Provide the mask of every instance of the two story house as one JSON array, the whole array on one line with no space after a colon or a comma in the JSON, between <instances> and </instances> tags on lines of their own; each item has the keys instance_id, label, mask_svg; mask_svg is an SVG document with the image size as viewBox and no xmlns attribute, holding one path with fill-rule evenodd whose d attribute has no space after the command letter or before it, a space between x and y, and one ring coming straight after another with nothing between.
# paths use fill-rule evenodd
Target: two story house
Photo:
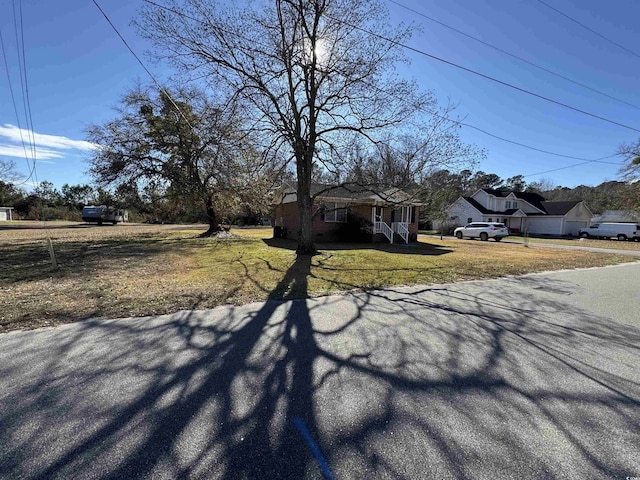
<instances>
[{"instance_id":1,"label":"two story house","mask_svg":"<svg viewBox=\"0 0 640 480\"><path fill-rule=\"evenodd\" d=\"M567 201L546 201L544 197L536 193L514 191L510 190L480 189L469 197L461 196L447 209L451 222L461 226L473 222L498 222L503 223L514 233L526 233L541 235L568 236L578 236L578 230L587 226L593 214L586 204L581 200Z\"/></svg>"}]
</instances>

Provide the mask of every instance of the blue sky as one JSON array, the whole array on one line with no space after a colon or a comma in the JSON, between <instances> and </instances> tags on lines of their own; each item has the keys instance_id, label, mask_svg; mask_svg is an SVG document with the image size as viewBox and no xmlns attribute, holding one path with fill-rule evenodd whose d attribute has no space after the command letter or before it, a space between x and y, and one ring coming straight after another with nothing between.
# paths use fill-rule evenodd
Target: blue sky
<instances>
[{"instance_id":1,"label":"blue sky","mask_svg":"<svg viewBox=\"0 0 640 480\"><path fill-rule=\"evenodd\" d=\"M630 54L588 31L535 0L460 0L456 1L418 0L396 0L415 10L417 14L386 0L393 20L418 23L422 31L411 40L410 46L536 93L640 130L640 29L636 28L640 12L640 2L629 0L606 2L587 0L545 0L550 5L637 54ZM137 80L148 81L148 77L90 0L66 0L62 2L22 0L24 39L30 102L38 155L37 180L48 180L57 185L89 182L84 159L92 147L84 141L84 128L91 123L99 123L114 117L111 108ZM459 103L457 112L466 122L490 133L544 150L593 160L614 154L619 144L636 140L640 133L610 124L518 92L408 50L411 67L400 72L416 79L421 88L434 90L440 101ZM562 186L591 185L618 178L616 164L590 163L570 168L581 161L556 157L502 142L469 128L461 129L462 139L487 149L488 157L478 168L504 178L523 173L529 182L545 177ZM18 0L10 0L0 6L0 31L4 42L11 81L18 103L19 123L14 112L4 63L0 63L0 157L14 159L22 174L28 171L17 124L27 127L23 108L12 5L20 6ZM142 5L142 0L104 0L99 3L136 52L141 56L148 46L128 24ZM529 61L631 104L622 103L582 88L505 55L422 17L421 13ZM172 72L145 59L147 66L162 80ZM621 162L615 156L604 162Z\"/></svg>"}]
</instances>

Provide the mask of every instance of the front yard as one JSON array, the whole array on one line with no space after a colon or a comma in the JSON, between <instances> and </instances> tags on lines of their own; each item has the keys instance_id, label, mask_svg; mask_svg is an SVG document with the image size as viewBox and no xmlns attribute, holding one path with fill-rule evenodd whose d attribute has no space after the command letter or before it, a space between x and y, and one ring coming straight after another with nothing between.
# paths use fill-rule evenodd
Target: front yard
<instances>
[{"instance_id":1,"label":"front yard","mask_svg":"<svg viewBox=\"0 0 640 480\"><path fill-rule=\"evenodd\" d=\"M305 265L296 262L295 243L285 240L273 240L270 228L233 229L230 236L220 239L196 238L205 226L147 225L89 226L62 222L36 223L32 224L13 222L9 228L0 226L0 332L56 325L96 316L116 317L153 315L195 308L209 308L224 304L240 304L258 300L305 297L333 292L411 284L433 284L557 269L600 266L632 261L630 257L581 251L525 248L518 244L511 244L421 237L421 242L412 245L364 244L318 244L321 252ZM47 234L53 239L59 269L54 271L51 266L47 244Z\"/></svg>"},{"instance_id":2,"label":"front yard","mask_svg":"<svg viewBox=\"0 0 640 480\"><path fill-rule=\"evenodd\" d=\"M566 238L528 238L527 241L531 243L539 243L561 245L588 247L612 249L640 251L640 242L630 241L625 241L598 239ZM511 242L520 243L525 243L525 238L518 236L509 236L506 240Z\"/></svg>"}]
</instances>

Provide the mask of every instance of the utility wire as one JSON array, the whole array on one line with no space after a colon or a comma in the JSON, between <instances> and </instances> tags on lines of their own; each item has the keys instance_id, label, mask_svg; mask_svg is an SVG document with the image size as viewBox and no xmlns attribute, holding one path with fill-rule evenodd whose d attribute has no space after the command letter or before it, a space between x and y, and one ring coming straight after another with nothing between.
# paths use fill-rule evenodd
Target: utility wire
<instances>
[{"instance_id":1,"label":"utility wire","mask_svg":"<svg viewBox=\"0 0 640 480\"><path fill-rule=\"evenodd\" d=\"M478 131L486 135L501 141L519 146L524 148L554 156L577 160L582 160L586 162L605 163L619 165L620 163L608 162L601 161L618 155L612 155L603 157L596 159L590 159L562 154L555 152L538 148L497 135L473 125L463 122L447 118L443 119ZM200 23L205 24L202 20L189 16L184 13L157 3L152 0L142 0L146 3L184 18ZM385 91L374 85L366 83L370 86L402 102L406 102L406 99L392 93ZM223 32L248 41L250 40L235 32L229 31L218 26L215 27ZM434 112L424 109L420 109L425 112L443 118L443 117Z\"/></svg>"},{"instance_id":2,"label":"utility wire","mask_svg":"<svg viewBox=\"0 0 640 480\"><path fill-rule=\"evenodd\" d=\"M522 175L523 178L534 176L550 173L555 172L561 170L572 168L590 163L593 163L591 162L587 161L575 164L557 168L541 172L534 173L532 174Z\"/></svg>"},{"instance_id":3,"label":"utility wire","mask_svg":"<svg viewBox=\"0 0 640 480\"><path fill-rule=\"evenodd\" d=\"M640 59L640 54L633 51L614 41L591 28L575 19L552 6L542 0L538 0L538 2L562 16L577 24L595 35L614 45L628 53Z\"/></svg>"},{"instance_id":4,"label":"utility wire","mask_svg":"<svg viewBox=\"0 0 640 480\"><path fill-rule=\"evenodd\" d=\"M37 156L37 150L35 139L35 131L33 125L33 120L30 99L28 83L25 48L23 19L22 0L19 0L20 31L20 37L21 39L20 46L22 53L22 68L24 76L24 88L27 111L27 120L30 131L32 142L33 162L35 167Z\"/></svg>"},{"instance_id":5,"label":"utility wire","mask_svg":"<svg viewBox=\"0 0 640 480\"><path fill-rule=\"evenodd\" d=\"M20 24L20 28L18 28L18 22L16 16L16 2L13 0L13 25L15 29L16 39L16 49L18 53L18 70L20 73L20 83L22 95L22 104L24 108L24 113L27 124L27 134L31 148L32 159L35 170L36 156L35 134L33 130L33 123L31 115L31 107L29 99L29 84L27 78L27 64L25 56L24 41L24 27L22 19L22 0L19 0Z\"/></svg>"},{"instance_id":6,"label":"utility wire","mask_svg":"<svg viewBox=\"0 0 640 480\"><path fill-rule=\"evenodd\" d=\"M533 92L466 67L460 65L403 43L342 20L328 15L326 15L329 19L339 22L352 28L363 32L392 44L396 45L419 54L433 59L507 87L546 101L600 120L640 133L640 129L598 115ZM151 0L142 0L145 2L183 17L202 23L202 21L188 16L183 13L159 4ZM236 33L226 31L217 27L221 31L244 38ZM97 4L96 0L92 0Z\"/></svg>"},{"instance_id":7,"label":"utility wire","mask_svg":"<svg viewBox=\"0 0 640 480\"><path fill-rule=\"evenodd\" d=\"M520 61L564 80L580 87L588 90L636 109L640 110L640 106L634 104L621 99L601 91L556 72L505 50L482 40L469 34L444 23L436 19L394 0L386 0L396 5L457 33Z\"/></svg>"},{"instance_id":8,"label":"utility wire","mask_svg":"<svg viewBox=\"0 0 640 480\"><path fill-rule=\"evenodd\" d=\"M25 106L25 112L27 124L27 130L29 133L33 156L33 167L32 174L36 185L39 185L36 166L37 156L37 150L35 138L35 133L33 125L31 106L29 95L24 36L24 26L23 19L22 0L18 0L19 4L20 24L20 37L21 41L18 40L18 32L15 11L15 0L14 0L13 7L14 25L16 29L16 38L21 79L23 91L23 102ZM53 268L58 270L59 266L56 259L54 245L52 241L50 230L47 225L44 216L44 207L41 210L41 219L46 232L50 256ZM42 205L44 199L40 199Z\"/></svg>"},{"instance_id":9,"label":"utility wire","mask_svg":"<svg viewBox=\"0 0 640 480\"><path fill-rule=\"evenodd\" d=\"M28 85L26 77L26 62L24 58L25 49L24 48L24 40L22 14L22 2L19 3L20 23L20 29L18 26L18 21L16 13L16 2L13 0L12 4L13 20L17 54L23 107L25 116L27 137L31 152L31 159L27 153L26 158L28 167L29 175L21 184L26 183L35 176L36 166L36 157L37 153L35 143L35 137L32 126L33 124L30 115L30 102L28 102ZM20 129L19 115L16 107L16 118ZM22 131L20 131L21 138L23 141ZM33 164L29 167L29 160Z\"/></svg>"},{"instance_id":10,"label":"utility wire","mask_svg":"<svg viewBox=\"0 0 640 480\"><path fill-rule=\"evenodd\" d=\"M493 138L531 150L550 155L575 160L581 160L585 163L597 163L615 165L619 166L623 164L615 162L606 162L604 160L618 156L615 154L595 159L591 159L563 154L542 149L502 137L487 131L471 124L461 121L453 119L422 107L418 107L419 110L451 123L473 129ZM394 93L387 91L367 82L366 83L368 87L375 89L384 94L406 104L410 103L406 99Z\"/></svg>"},{"instance_id":11,"label":"utility wire","mask_svg":"<svg viewBox=\"0 0 640 480\"><path fill-rule=\"evenodd\" d=\"M29 162L29 156L24 138L16 102L15 95L12 84L3 37L0 31L0 48L2 51L3 57L10 93L18 127L25 160L27 163L27 169L29 173L28 177L19 183L15 183L14 185L19 186L27 183L32 178L34 170L33 166Z\"/></svg>"},{"instance_id":12,"label":"utility wire","mask_svg":"<svg viewBox=\"0 0 640 480\"><path fill-rule=\"evenodd\" d=\"M551 171L571 168L590 163L599 163L617 165L621 164L612 162L604 162L603 160L617 156L615 154L597 159L589 159L561 154L541 149L501 137L469 124L444 117L425 109L420 109L428 113L437 116L451 122L474 129L499 140L543 153L565 158L584 160L583 162L576 164L559 168ZM342 22L354 28L392 43L417 52L471 72L477 73L473 71L439 58L405 45L401 43L355 26ZM169 11L182 17L187 18L202 23L204 22L187 15L183 13L157 3L151 0L143 0L144 2ZM479 73L479 75L525 92L525 93L531 93L519 88L484 75ZM221 31L243 38L240 34L221 29ZM634 127L629 127L606 119L602 119L634 130ZM402 101L406 101L406 99L384 92ZM526 176L538 175L552 172L550 171L534 174L530 174ZM551 102L566 106L563 104L550 100ZM582 112L592 116L596 116L587 112ZM579 111L580 110L567 106L569 108ZM539 96L545 100L547 98ZM540 95L533 94L535 97ZM333 19L337 21L341 20Z\"/></svg>"},{"instance_id":13,"label":"utility wire","mask_svg":"<svg viewBox=\"0 0 640 480\"><path fill-rule=\"evenodd\" d=\"M591 117L640 133L640 129L610 119L581 109L536 93L490 76L447 60L414 47L412 47L396 40L392 39L337 18L327 15L327 17L350 27L368 34L380 39L427 57L491 81L523 93Z\"/></svg>"},{"instance_id":14,"label":"utility wire","mask_svg":"<svg viewBox=\"0 0 640 480\"><path fill-rule=\"evenodd\" d=\"M184 119L191 130L194 129L186 116L175 102L169 92L163 87L130 46L98 3L97 0L92 0L95 5L118 36L130 52L153 81L161 92L165 94L177 111Z\"/></svg>"},{"instance_id":15,"label":"utility wire","mask_svg":"<svg viewBox=\"0 0 640 480\"><path fill-rule=\"evenodd\" d=\"M18 0L20 21L20 40L18 40L18 29L16 19L15 0L13 0L13 7L14 24L16 37L16 47L18 51L18 56L21 84L23 91L23 103L25 110L25 114L27 125L27 132L31 146L32 158L32 170L26 182L31 178L33 178L36 186L39 185L37 174L37 149L33 124L31 107L29 94L26 61L26 54L24 44L24 26L23 19L22 0ZM44 210L42 213L44 223ZM48 229L47 230L47 235L50 236Z\"/></svg>"}]
</instances>

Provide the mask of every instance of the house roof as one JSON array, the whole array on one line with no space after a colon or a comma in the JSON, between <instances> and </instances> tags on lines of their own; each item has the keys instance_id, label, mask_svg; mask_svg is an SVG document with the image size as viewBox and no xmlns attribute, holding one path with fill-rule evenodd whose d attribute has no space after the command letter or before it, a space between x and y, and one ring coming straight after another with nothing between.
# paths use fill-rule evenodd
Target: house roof
<instances>
[{"instance_id":1,"label":"house roof","mask_svg":"<svg viewBox=\"0 0 640 480\"><path fill-rule=\"evenodd\" d=\"M528 216L551 215L564 215L581 202L580 200L568 201L544 201L543 197L535 193L529 194L523 194L523 192L512 192L519 198L528 202L540 210L540 212L532 213L523 213ZM481 213L485 215L493 214L502 215L512 215L521 209L517 208L508 209L503 211L489 210L473 198L463 196L462 198L465 200ZM486 189L481 189L488 193L493 192L499 192L503 198L509 195L511 191L494 190Z\"/></svg>"},{"instance_id":2,"label":"house roof","mask_svg":"<svg viewBox=\"0 0 640 480\"><path fill-rule=\"evenodd\" d=\"M411 196L401 189L397 188L388 188L384 190L379 190L374 187L365 187L357 185L345 185L335 186L317 183L312 183L310 188L312 197L326 198L349 201L359 201L369 203L400 203L414 205L420 205L420 202L411 201ZM282 198L287 196L296 194L296 183L287 183L282 187Z\"/></svg>"},{"instance_id":3,"label":"house roof","mask_svg":"<svg viewBox=\"0 0 640 480\"><path fill-rule=\"evenodd\" d=\"M576 201L545 201L541 202L544 211L549 215L564 215L582 201L578 200Z\"/></svg>"},{"instance_id":4,"label":"house roof","mask_svg":"<svg viewBox=\"0 0 640 480\"><path fill-rule=\"evenodd\" d=\"M352 200L362 199L371 197L372 193L372 190L357 186L335 186L312 183L311 188L311 195L316 196L347 199Z\"/></svg>"},{"instance_id":5,"label":"house roof","mask_svg":"<svg viewBox=\"0 0 640 480\"><path fill-rule=\"evenodd\" d=\"M470 197L463 196L462 198L472 205L475 208L481 213L484 214L491 214L496 213L495 211L491 210L490 210L486 208L474 199Z\"/></svg>"},{"instance_id":6,"label":"house roof","mask_svg":"<svg viewBox=\"0 0 640 480\"><path fill-rule=\"evenodd\" d=\"M511 190L495 189L481 189L486 193L494 196L504 198L512 194L517 198L523 200L527 202L536 208L544 211L542 204L545 200L545 198L539 194L532 192L523 192Z\"/></svg>"}]
</instances>

